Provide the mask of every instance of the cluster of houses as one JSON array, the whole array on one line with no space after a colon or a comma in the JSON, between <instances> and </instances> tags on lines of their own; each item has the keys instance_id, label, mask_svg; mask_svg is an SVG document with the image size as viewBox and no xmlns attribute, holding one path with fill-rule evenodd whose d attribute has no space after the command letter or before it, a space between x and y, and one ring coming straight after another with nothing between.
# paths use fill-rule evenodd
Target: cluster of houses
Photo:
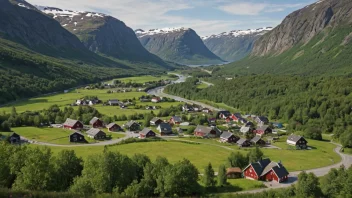
<instances>
[{"instance_id":1,"label":"cluster of houses","mask_svg":"<svg viewBox=\"0 0 352 198\"><path fill-rule=\"evenodd\" d=\"M208 108L203 107L193 104L194 105L186 104L182 106L182 111L185 112L189 113L190 112L196 112L211 113L212 111Z\"/></svg>"},{"instance_id":2,"label":"cluster of houses","mask_svg":"<svg viewBox=\"0 0 352 198\"><path fill-rule=\"evenodd\" d=\"M159 103L163 101L163 97L155 97L157 96L149 98L147 97L141 97L140 100L142 102L148 102Z\"/></svg>"},{"instance_id":3,"label":"cluster of houses","mask_svg":"<svg viewBox=\"0 0 352 198\"><path fill-rule=\"evenodd\" d=\"M102 101L96 98L96 99L89 100L83 99L79 99L75 101L75 102L70 105L73 106L91 106L102 103Z\"/></svg>"}]
</instances>

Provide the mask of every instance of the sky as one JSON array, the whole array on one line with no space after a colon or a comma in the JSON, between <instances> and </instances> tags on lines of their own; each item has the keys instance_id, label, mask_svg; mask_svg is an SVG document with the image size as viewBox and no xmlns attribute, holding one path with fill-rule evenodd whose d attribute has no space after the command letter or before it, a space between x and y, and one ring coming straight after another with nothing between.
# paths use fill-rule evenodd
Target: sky
<instances>
[{"instance_id":1,"label":"sky","mask_svg":"<svg viewBox=\"0 0 352 198\"><path fill-rule=\"evenodd\" d=\"M124 22L133 29L141 29L146 30L160 28L182 27L194 29L200 36L207 36L233 30L239 30L254 29L262 27L274 27L279 24L286 16L296 10L304 7L309 4L316 2L316 0L26 0L31 4L36 5L49 6L72 10L98 12L110 15Z\"/></svg>"}]
</instances>

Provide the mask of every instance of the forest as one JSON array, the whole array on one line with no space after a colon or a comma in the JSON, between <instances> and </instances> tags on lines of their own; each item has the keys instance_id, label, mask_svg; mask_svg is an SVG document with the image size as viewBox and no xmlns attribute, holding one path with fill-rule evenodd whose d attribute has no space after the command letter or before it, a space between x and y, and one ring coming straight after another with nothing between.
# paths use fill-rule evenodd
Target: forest
<instances>
[{"instance_id":1,"label":"forest","mask_svg":"<svg viewBox=\"0 0 352 198\"><path fill-rule=\"evenodd\" d=\"M352 82L350 78L346 77L309 77L269 75L254 75L235 78L231 80L226 80L222 78L207 79L216 85L203 89L197 89L198 78L189 78L185 83L175 84L166 87L165 91L171 94L194 100L206 100L218 103L224 103L232 107L245 114L250 114L268 116L271 121L280 121L287 124L287 129L293 131L305 131L330 133L334 133L335 138L339 138L343 133L351 134L352 116L351 102L352 96Z\"/></svg>"}]
</instances>

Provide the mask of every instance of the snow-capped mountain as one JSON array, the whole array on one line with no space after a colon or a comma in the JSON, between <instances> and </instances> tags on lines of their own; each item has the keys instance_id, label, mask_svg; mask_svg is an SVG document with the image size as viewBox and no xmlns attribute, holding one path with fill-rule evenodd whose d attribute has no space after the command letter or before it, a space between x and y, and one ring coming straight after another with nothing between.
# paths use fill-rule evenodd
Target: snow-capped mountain
<instances>
[{"instance_id":1,"label":"snow-capped mountain","mask_svg":"<svg viewBox=\"0 0 352 198\"><path fill-rule=\"evenodd\" d=\"M273 29L272 27L266 27L262 28L243 30L234 30L229 32L225 32L215 35L208 36L202 37L203 41L208 48L212 52L224 60L231 61L236 61L241 59L248 55L251 51L253 47L254 42L263 35Z\"/></svg>"},{"instance_id":2,"label":"snow-capped mountain","mask_svg":"<svg viewBox=\"0 0 352 198\"><path fill-rule=\"evenodd\" d=\"M197 34L193 29L187 28L182 27L180 28L171 28L153 29L145 31L141 29L134 30L137 36L144 47L150 52L157 55L165 60L188 65L215 64L222 63L223 61L209 50L204 44L201 38Z\"/></svg>"}]
</instances>

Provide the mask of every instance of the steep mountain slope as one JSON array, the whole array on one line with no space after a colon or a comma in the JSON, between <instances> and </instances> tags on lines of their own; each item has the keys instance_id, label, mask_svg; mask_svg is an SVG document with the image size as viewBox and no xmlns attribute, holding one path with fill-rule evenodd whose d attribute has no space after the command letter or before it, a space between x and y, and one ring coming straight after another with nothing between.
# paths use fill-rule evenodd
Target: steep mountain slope
<instances>
[{"instance_id":1,"label":"steep mountain slope","mask_svg":"<svg viewBox=\"0 0 352 198\"><path fill-rule=\"evenodd\" d=\"M352 53L352 1L348 0L322 0L294 12L286 17L281 24L259 39L256 43L250 56L241 61L226 66L218 72L222 74L240 74L263 73L294 74L307 75L317 75L321 74L330 75L352 75L352 58L350 54Z\"/></svg>"},{"instance_id":2,"label":"steep mountain slope","mask_svg":"<svg viewBox=\"0 0 352 198\"><path fill-rule=\"evenodd\" d=\"M194 30L185 28L166 28L164 29L155 29L147 31L139 30L141 29L135 31L140 41L145 48L150 52L157 55L165 60L174 62L182 64L192 65L207 64L217 64L223 62L222 60L211 52L206 47L201 39Z\"/></svg>"},{"instance_id":3,"label":"steep mountain slope","mask_svg":"<svg viewBox=\"0 0 352 198\"><path fill-rule=\"evenodd\" d=\"M93 52L102 54L123 60L136 61L144 61L153 62L167 67L167 64L163 62L160 58L150 53L141 45L132 29L127 26L121 21L113 17L104 14L89 12L66 10L58 8L41 6L37 6L38 9L57 20L63 27L79 38L86 48Z\"/></svg>"},{"instance_id":4,"label":"steep mountain slope","mask_svg":"<svg viewBox=\"0 0 352 198\"><path fill-rule=\"evenodd\" d=\"M229 32L224 32L220 34L204 37L202 38L204 43L208 48L212 52L224 60L229 61L236 61L241 59L248 55L251 51L253 47L255 41L263 35L272 29L271 27L262 28L245 30L236 30Z\"/></svg>"}]
</instances>

